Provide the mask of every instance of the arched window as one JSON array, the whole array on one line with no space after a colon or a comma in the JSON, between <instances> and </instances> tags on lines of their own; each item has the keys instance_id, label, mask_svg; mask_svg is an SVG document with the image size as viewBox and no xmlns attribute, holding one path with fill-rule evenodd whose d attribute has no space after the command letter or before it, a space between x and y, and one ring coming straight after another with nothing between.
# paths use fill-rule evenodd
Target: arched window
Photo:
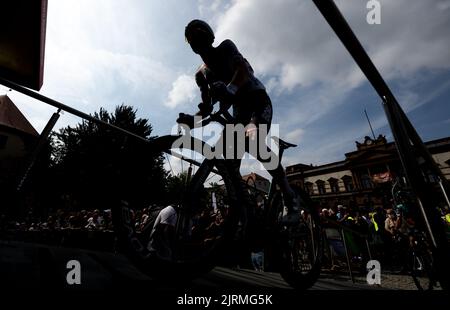
<instances>
[{"instance_id":1,"label":"arched window","mask_svg":"<svg viewBox=\"0 0 450 310\"><path fill-rule=\"evenodd\" d=\"M361 184L363 189L371 189L372 187L372 182L370 176L366 174L362 174L364 175L361 175Z\"/></svg>"},{"instance_id":2,"label":"arched window","mask_svg":"<svg viewBox=\"0 0 450 310\"><path fill-rule=\"evenodd\" d=\"M326 192L325 186L325 182L321 180L317 180L319 181L316 181L316 183L318 190L319 194L325 194Z\"/></svg>"},{"instance_id":3,"label":"arched window","mask_svg":"<svg viewBox=\"0 0 450 310\"><path fill-rule=\"evenodd\" d=\"M305 182L305 188L306 192L310 195L314 194L314 184L310 182Z\"/></svg>"},{"instance_id":4,"label":"arched window","mask_svg":"<svg viewBox=\"0 0 450 310\"><path fill-rule=\"evenodd\" d=\"M342 178L346 192L350 192L354 190L354 186L352 177L347 175L343 177Z\"/></svg>"},{"instance_id":5,"label":"arched window","mask_svg":"<svg viewBox=\"0 0 450 310\"><path fill-rule=\"evenodd\" d=\"M328 181L330 185L331 191L333 193L337 193L339 192L339 188L338 179L334 178L330 178Z\"/></svg>"}]
</instances>

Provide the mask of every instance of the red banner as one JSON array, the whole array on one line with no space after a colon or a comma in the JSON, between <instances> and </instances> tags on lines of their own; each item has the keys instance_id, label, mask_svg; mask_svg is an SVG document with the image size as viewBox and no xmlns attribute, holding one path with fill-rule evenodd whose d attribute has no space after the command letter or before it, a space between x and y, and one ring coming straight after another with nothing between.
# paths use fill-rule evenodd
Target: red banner
<instances>
[{"instance_id":1,"label":"red banner","mask_svg":"<svg viewBox=\"0 0 450 310\"><path fill-rule=\"evenodd\" d=\"M382 172L384 173L373 174L372 177L372 181L375 183L385 183L391 181L392 181L392 176L390 172Z\"/></svg>"}]
</instances>

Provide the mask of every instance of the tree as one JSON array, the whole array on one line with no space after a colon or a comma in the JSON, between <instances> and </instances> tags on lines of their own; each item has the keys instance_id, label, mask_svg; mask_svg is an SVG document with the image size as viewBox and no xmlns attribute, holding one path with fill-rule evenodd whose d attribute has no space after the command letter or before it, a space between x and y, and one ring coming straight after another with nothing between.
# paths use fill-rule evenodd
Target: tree
<instances>
[{"instance_id":1,"label":"tree","mask_svg":"<svg viewBox=\"0 0 450 310\"><path fill-rule=\"evenodd\" d=\"M153 152L146 143L132 137L127 136L104 126L84 120L74 127L70 126L60 129L58 133L54 133L52 141L53 151L52 156L54 164L53 170L55 183L53 187L63 202L76 209L95 208L110 208L109 204L116 199L125 199L137 208L146 207L150 203L159 203L165 198L166 188L166 173L163 167L163 156ZM93 116L106 122L120 127L150 140L156 138L151 136L152 128L147 119L136 118L136 110L129 106L120 105L111 114L102 108Z\"/></svg>"},{"instance_id":2,"label":"tree","mask_svg":"<svg viewBox=\"0 0 450 310\"><path fill-rule=\"evenodd\" d=\"M167 181L167 190L168 196L167 194L168 200L166 201L170 204L177 204L181 203L183 196L184 193L186 189L186 184L188 175L187 172L183 172L176 175L170 176L168 176Z\"/></svg>"}]
</instances>

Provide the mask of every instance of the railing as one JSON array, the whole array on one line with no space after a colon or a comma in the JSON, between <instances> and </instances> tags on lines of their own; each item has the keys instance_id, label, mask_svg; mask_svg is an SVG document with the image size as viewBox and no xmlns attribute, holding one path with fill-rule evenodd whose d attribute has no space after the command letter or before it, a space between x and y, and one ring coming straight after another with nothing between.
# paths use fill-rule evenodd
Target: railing
<instances>
[{"instance_id":1,"label":"railing","mask_svg":"<svg viewBox=\"0 0 450 310\"><path fill-rule=\"evenodd\" d=\"M357 231L337 221L330 219L326 218L322 218L322 224L324 227L324 234L327 241L333 240L335 241L337 240L342 242L344 249L349 275L353 283L355 283L354 275L351 264L350 253L346 238L346 233L352 234L364 239L365 245L367 249L367 252L369 260L372 260L372 254L369 243L368 239L369 235ZM328 229L334 229L338 231L337 235L341 238L336 238L335 239L336 235L333 236L331 231ZM330 249L331 256L334 249Z\"/></svg>"}]
</instances>

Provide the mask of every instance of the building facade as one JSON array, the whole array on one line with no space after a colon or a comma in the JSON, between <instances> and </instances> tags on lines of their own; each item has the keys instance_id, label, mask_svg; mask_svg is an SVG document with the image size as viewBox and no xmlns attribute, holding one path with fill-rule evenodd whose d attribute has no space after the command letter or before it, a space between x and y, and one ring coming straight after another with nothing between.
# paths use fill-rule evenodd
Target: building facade
<instances>
[{"instance_id":1,"label":"building facade","mask_svg":"<svg viewBox=\"0 0 450 310\"><path fill-rule=\"evenodd\" d=\"M255 190L264 194L268 194L270 189L271 182L267 179L263 177L256 173L253 172L246 175L242 176L243 181L248 185L251 187L255 188Z\"/></svg>"},{"instance_id":2,"label":"building facade","mask_svg":"<svg viewBox=\"0 0 450 310\"><path fill-rule=\"evenodd\" d=\"M14 203L13 199L20 176L24 173L29 154L36 145L39 135L33 127L8 96L2 95L0 98L0 195L2 199L0 207L0 213L10 213L11 210L15 212ZM27 199L30 197L27 192Z\"/></svg>"},{"instance_id":3,"label":"building facade","mask_svg":"<svg viewBox=\"0 0 450 310\"><path fill-rule=\"evenodd\" d=\"M297 185L305 189L313 199L317 200L325 207L331 207L336 205L373 206L371 207L381 206L386 207L390 205L392 197L392 191L394 184L405 184L406 180L394 142L387 142L384 136L380 135L377 139L366 137L362 143L356 142L356 151L345 154L345 160L318 166L299 164L286 167L286 173L290 183ZM445 177L450 180L450 137L426 142L425 144ZM425 177L429 182L437 184L437 177L429 173Z\"/></svg>"}]
</instances>

